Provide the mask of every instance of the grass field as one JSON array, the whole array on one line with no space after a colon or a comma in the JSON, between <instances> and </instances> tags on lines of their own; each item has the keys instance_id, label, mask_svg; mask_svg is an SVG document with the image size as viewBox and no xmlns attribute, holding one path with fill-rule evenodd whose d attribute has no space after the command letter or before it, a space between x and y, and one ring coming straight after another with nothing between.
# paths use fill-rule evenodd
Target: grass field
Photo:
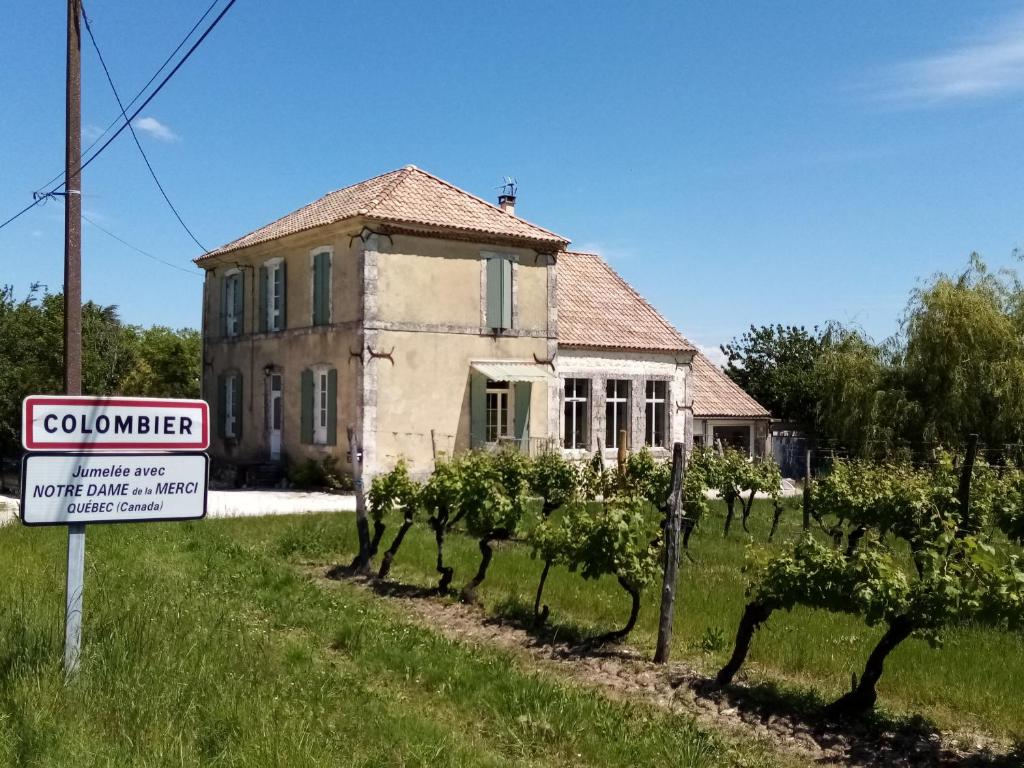
<instances>
[{"instance_id":1,"label":"grass field","mask_svg":"<svg viewBox=\"0 0 1024 768\"><path fill-rule=\"evenodd\" d=\"M333 559L352 549L352 515L339 515L93 527L88 532L83 660L80 675L66 686L61 671L64 530L0 527L0 766L506 766L703 766L780 764L755 746L731 744L696 727L688 718L615 701L526 668L516 656L460 645L401 619L391 603L347 584L324 590L294 566L303 558ZM561 576L551 589L561 616L584 612L592 602L601 622L621 613L620 597L603 588L589 594ZM486 598L493 603L532 588L533 565L520 554L500 552ZM425 582L429 553L425 537L417 532L400 561L400 576ZM452 547L464 573L472 543L462 540Z\"/></svg>"},{"instance_id":2,"label":"grass field","mask_svg":"<svg viewBox=\"0 0 1024 768\"><path fill-rule=\"evenodd\" d=\"M944 729L977 731L1001 738L1024 738L1024 636L981 628L962 628L948 633L943 648L936 650L916 638L907 641L890 656L879 688L881 709L900 717L919 714ZM691 542L692 561L681 568L673 655L711 673L727 660L745 599L743 565L748 544L764 547L770 522L769 506L756 502L749 536L735 523L729 539L722 538L724 506L716 507ZM746 670L751 679L780 684L781 694L804 704L831 699L848 689L852 673L860 674L869 652L882 633L882 627L870 628L854 617L798 608L790 613L776 613L755 638ZM553 568L544 593L551 610L551 622L569 632L600 632L621 625L628 611L628 598L612 578L590 583L562 569ZM512 544L498 550L479 594L489 612L519 614L530 611L541 565L530 558L526 547ZM304 520L282 545L287 556L323 561L347 561L354 549L354 526L323 518ZM421 585L435 583L433 538L425 527L415 527L397 557L391 579ZM447 547L447 557L456 570L456 588L474 573L479 556L475 541L453 535ZM652 654L656 633L658 589L645 593L642 613L630 643ZM793 512L784 520L773 546L782 547L799 535L799 512Z\"/></svg>"}]
</instances>

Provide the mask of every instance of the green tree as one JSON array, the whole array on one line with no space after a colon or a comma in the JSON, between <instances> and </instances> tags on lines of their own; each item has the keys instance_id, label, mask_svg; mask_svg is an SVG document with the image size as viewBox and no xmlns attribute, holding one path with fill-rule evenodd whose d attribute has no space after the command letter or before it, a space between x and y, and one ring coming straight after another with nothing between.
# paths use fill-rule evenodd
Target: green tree
<instances>
[{"instance_id":1,"label":"green tree","mask_svg":"<svg viewBox=\"0 0 1024 768\"><path fill-rule=\"evenodd\" d=\"M200 396L201 360L201 340L199 332L193 329L174 330L163 326L154 326L150 328L136 330L136 356L134 365L125 377L122 386L124 393L141 396L180 398L196 398Z\"/></svg>"},{"instance_id":2,"label":"green tree","mask_svg":"<svg viewBox=\"0 0 1024 768\"><path fill-rule=\"evenodd\" d=\"M1015 271L992 273L975 253L966 272L956 277L940 273L929 285L913 293L907 310L905 372L909 396L919 404L923 416L920 438L947 444L960 444L968 433L978 433L985 444L996 445L1019 441L1024 431L1024 319L1024 292Z\"/></svg>"},{"instance_id":3,"label":"green tree","mask_svg":"<svg viewBox=\"0 0 1024 768\"><path fill-rule=\"evenodd\" d=\"M814 426L817 395L814 368L823 346L822 335L816 327L809 331L801 326L778 325L752 326L746 333L720 348L729 360L724 370L727 375L778 418L794 422L809 430Z\"/></svg>"}]
</instances>

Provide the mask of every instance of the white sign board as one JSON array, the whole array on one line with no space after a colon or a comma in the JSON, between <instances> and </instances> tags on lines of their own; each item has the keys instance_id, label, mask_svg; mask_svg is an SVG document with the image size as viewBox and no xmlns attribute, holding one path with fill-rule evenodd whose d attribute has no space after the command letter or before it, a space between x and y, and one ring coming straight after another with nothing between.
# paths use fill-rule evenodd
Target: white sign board
<instances>
[{"instance_id":1,"label":"white sign board","mask_svg":"<svg viewBox=\"0 0 1024 768\"><path fill-rule=\"evenodd\" d=\"M69 524L183 520L203 518L206 511L208 471L208 457L204 454L156 454L52 453L24 455L22 471L21 515L25 525L64 525Z\"/></svg>"},{"instance_id":2,"label":"white sign board","mask_svg":"<svg viewBox=\"0 0 1024 768\"><path fill-rule=\"evenodd\" d=\"M208 403L201 400L107 397L53 396L33 395L24 399L22 438L25 449L31 451L98 450L123 450L202 451L209 447L210 420Z\"/></svg>"}]
</instances>

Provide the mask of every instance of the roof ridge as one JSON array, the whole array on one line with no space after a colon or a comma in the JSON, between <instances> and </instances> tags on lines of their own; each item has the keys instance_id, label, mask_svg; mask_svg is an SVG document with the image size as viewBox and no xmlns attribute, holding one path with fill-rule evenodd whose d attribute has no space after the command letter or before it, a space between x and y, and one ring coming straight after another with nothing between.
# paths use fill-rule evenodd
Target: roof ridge
<instances>
[{"instance_id":1,"label":"roof ridge","mask_svg":"<svg viewBox=\"0 0 1024 768\"><path fill-rule=\"evenodd\" d=\"M463 189L448 181L414 165L406 167L411 171L415 171L467 197L485 205L497 212L509 217L521 223L526 224L547 234L567 242L562 236L531 222L516 216L486 200L474 194Z\"/></svg>"},{"instance_id":2,"label":"roof ridge","mask_svg":"<svg viewBox=\"0 0 1024 768\"><path fill-rule=\"evenodd\" d=\"M602 257L598 254L584 254L595 256L608 271L630 292L659 319L664 326L673 333L684 343L690 346L695 346L678 331L678 329L663 316L660 311L644 298L640 292L635 288L624 278Z\"/></svg>"},{"instance_id":3,"label":"roof ridge","mask_svg":"<svg viewBox=\"0 0 1024 768\"><path fill-rule=\"evenodd\" d=\"M359 210L360 215L368 215L390 197L393 192L407 179L412 171L417 170L414 165L408 165L391 172L396 176L382 191L374 200L372 204L363 209ZM358 184L365 184L365 181Z\"/></svg>"}]
</instances>

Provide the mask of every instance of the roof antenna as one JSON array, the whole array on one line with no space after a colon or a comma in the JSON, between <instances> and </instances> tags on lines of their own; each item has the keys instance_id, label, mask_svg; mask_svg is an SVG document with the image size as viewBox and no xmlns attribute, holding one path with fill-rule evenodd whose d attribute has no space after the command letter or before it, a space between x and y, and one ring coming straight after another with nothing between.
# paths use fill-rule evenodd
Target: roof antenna
<instances>
[{"instance_id":1,"label":"roof antenna","mask_svg":"<svg viewBox=\"0 0 1024 768\"><path fill-rule=\"evenodd\" d=\"M511 215L515 215L515 208L517 189L517 182L515 178L505 175L503 184L496 188L500 190L498 200L498 204L501 209Z\"/></svg>"}]
</instances>

